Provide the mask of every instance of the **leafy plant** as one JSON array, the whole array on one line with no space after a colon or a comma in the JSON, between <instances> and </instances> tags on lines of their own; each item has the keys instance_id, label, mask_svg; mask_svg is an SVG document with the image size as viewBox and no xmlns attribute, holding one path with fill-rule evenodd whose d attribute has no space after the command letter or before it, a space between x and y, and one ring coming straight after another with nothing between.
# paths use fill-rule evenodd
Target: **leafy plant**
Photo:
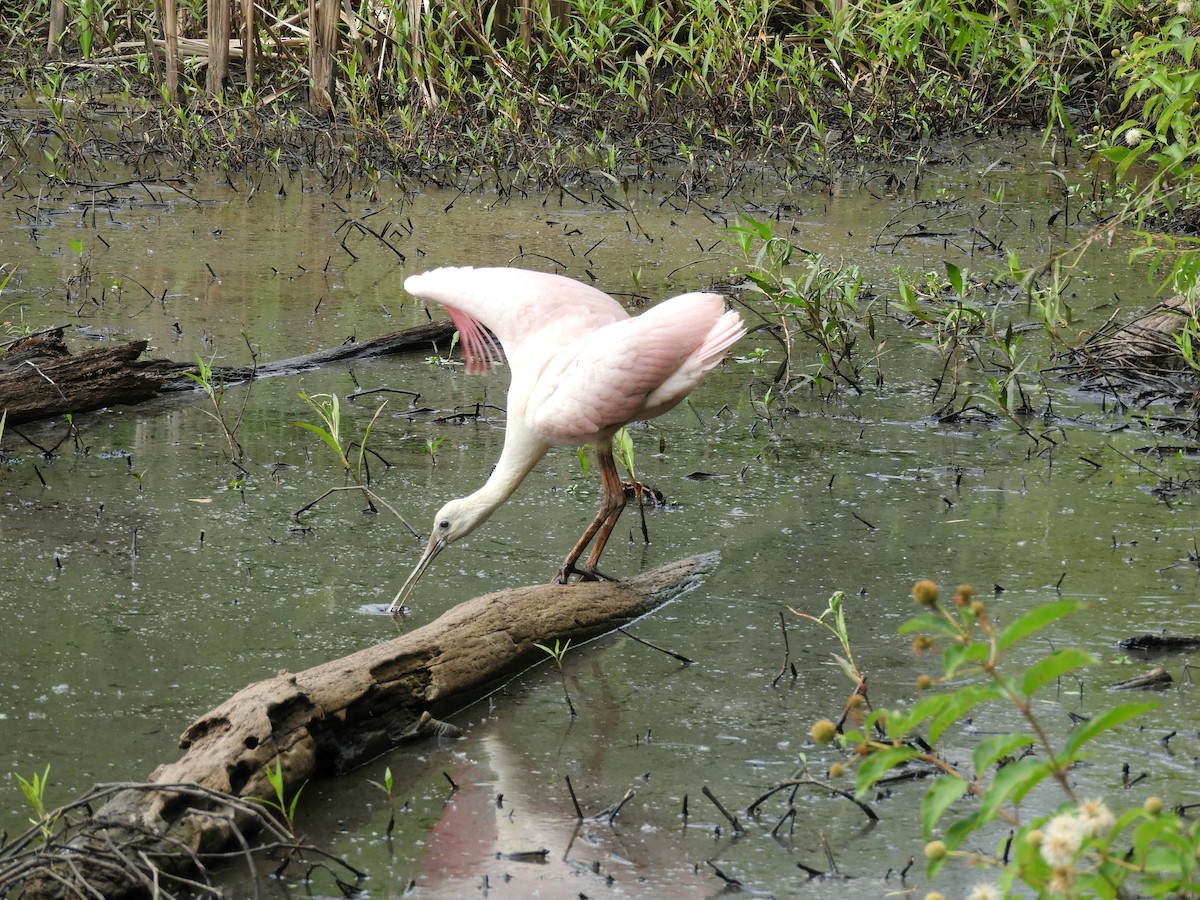
<instances>
[{"instance_id":1,"label":"leafy plant","mask_svg":"<svg viewBox=\"0 0 1200 900\"><path fill-rule=\"evenodd\" d=\"M307 782L299 787L289 800L286 795L285 775L282 769L281 758L277 755L274 761L274 767L268 766L264 767L263 772L269 783L275 795L274 799L267 799L255 798L261 804L277 811L283 820L283 825L290 834L295 834L295 814L301 794Z\"/></svg>"},{"instance_id":2,"label":"leafy plant","mask_svg":"<svg viewBox=\"0 0 1200 900\"><path fill-rule=\"evenodd\" d=\"M952 860L995 872L995 885L986 896L1009 896L1011 892L1096 897L1160 896L1200 890L1200 827L1164 810L1162 801L1153 797L1117 816L1103 801L1079 797L1072 770L1094 749L1096 741L1154 707L1149 703L1123 703L1091 715L1058 742L1035 713L1040 693L1095 661L1094 654L1072 647L1058 647L1026 665L1010 659L1015 648L1043 639L1045 630L1064 617L1087 608L1085 602L1063 599L1040 604L1002 627L992 621L986 606L968 585L958 587L951 604L942 604L936 584L923 580L914 584L913 597L925 611L902 625L900 634L913 636L914 651L922 658L941 647L941 673L919 676L916 687L923 692L943 686L906 709L875 710L839 737L856 767L856 792L860 798L891 771L918 761L937 772L918 809L930 879ZM942 737L982 705L994 703L1007 704L1025 724L1024 730L990 735L977 743L966 766L936 751ZM1025 819L1022 802L1049 782L1064 796L1054 812ZM1006 835L993 853L978 848L986 829L1002 823ZM826 740L833 736L831 725L820 734ZM969 793L972 803L958 804Z\"/></svg>"},{"instance_id":3,"label":"leafy plant","mask_svg":"<svg viewBox=\"0 0 1200 900\"><path fill-rule=\"evenodd\" d=\"M377 495L370 487L370 474L366 462L367 446L373 429L388 401L385 401L377 408L359 441L350 441L343 433L340 401L337 395L326 393L310 395L300 391L297 396L306 402L319 417L321 424L298 420L290 421L292 425L317 435L334 453L346 476L350 478L353 484L328 489L322 496L311 502L294 514L297 518L331 493L342 490L356 490L362 493L371 513L377 513L376 503L389 510L414 537L419 537L419 533L389 504ZM356 444L358 449L352 461L350 456Z\"/></svg>"},{"instance_id":4,"label":"leafy plant","mask_svg":"<svg viewBox=\"0 0 1200 900\"><path fill-rule=\"evenodd\" d=\"M17 308L17 314L16 321L8 319L0 319L0 333L9 337L22 337L31 334L33 329L26 319L25 305L15 303L0 307L0 316L4 315L10 309ZM0 265L0 295L2 295L13 275L15 270L3 271L8 265Z\"/></svg>"},{"instance_id":5,"label":"leafy plant","mask_svg":"<svg viewBox=\"0 0 1200 900\"><path fill-rule=\"evenodd\" d=\"M390 838L394 830L396 819L396 814L393 775L389 766L385 770L382 783L372 781L368 782L377 787L384 792L388 799L390 816L385 831L385 837Z\"/></svg>"},{"instance_id":6,"label":"leafy plant","mask_svg":"<svg viewBox=\"0 0 1200 900\"><path fill-rule=\"evenodd\" d=\"M436 457L437 451L446 438L440 437L435 439L431 438L425 440L424 451L430 458L432 465L436 465Z\"/></svg>"},{"instance_id":7,"label":"leafy plant","mask_svg":"<svg viewBox=\"0 0 1200 900\"><path fill-rule=\"evenodd\" d=\"M821 255L804 251L788 239L775 236L770 222L758 221L743 213L738 224L727 228L728 239L741 251L748 265L736 273L750 283L748 295L756 298L758 302L741 302L762 321L763 328L779 342L785 356L772 380L786 389L797 383L813 385L822 395L834 394L842 385L862 390L855 348L860 327L874 331L869 313L859 307L862 296L862 276L854 266L829 266ZM802 335L815 345L816 361L804 367L799 363L797 341Z\"/></svg>"},{"instance_id":8,"label":"leafy plant","mask_svg":"<svg viewBox=\"0 0 1200 900\"><path fill-rule=\"evenodd\" d=\"M211 358L207 361L197 353L196 355L197 371L182 373L188 378L198 384L208 398L214 409L203 411L217 423L234 459L239 460L245 458L245 452L234 435L240 423L241 412L231 428L227 422L223 406L225 386L223 376L214 377Z\"/></svg>"},{"instance_id":9,"label":"leafy plant","mask_svg":"<svg viewBox=\"0 0 1200 900\"><path fill-rule=\"evenodd\" d=\"M1172 335L1181 359L1187 367L1200 373L1200 319L1194 312L1178 331Z\"/></svg>"},{"instance_id":10,"label":"leafy plant","mask_svg":"<svg viewBox=\"0 0 1200 900\"><path fill-rule=\"evenodd\" d=\"M817 617L791 609L793 614L823 627L837 639L842 649L842 655L834 654L834 659L843 672L855 684L855 690L862 692L864 685L863 677L854 658L847 627L844 605L845 597L843 592L839 591L830 596L826 610Z\"/></svg>"},{"instance_id":11,"label":"leafy plant","mask_svg":"<svg viewBox=\"0 0 1200 900\"><path fill-rule=\"evenodd\" d=\"M559 672L570 717L574 719L578 716L570 697L563 668L563 661L571 643L570 638L563 644L557 638L553 648L540 643L535 643L534 646L546 653L554 662Z\"/></svg>"},{"instance_id":12,"label":"leafy plant","mask_svg":"<svg viewBox=\"0 0 1200 900\"><path fill-rule=\"evenodd\" d=\"M45 793L48 783L50 765L48 764L42 773L35 773L28 779L16 773L13 774L27 802L34 812L34 817L29 820L31 824L35 825L41 832L43 840L48 840L52 834L54 822L52 817L48 814L45 802Z\"/></svg>"},{"instance_id":13,"label":"leafy plant","mask_svg":"<svg viewBox=\"0 0 1200 900\"><path fill-rule=\"evenodd\" d=\"M362 440L357 442L358 452L352 463L347 454L353 447L353 442L343 441L340 400L337 395L329 393L311 395L301 392L297 395L316 412L321 421L320 425L304 421L293 421L289 423L317 435L334 453L346 474L360 487L365 487L369 482L369 473L365 464L365 456L371 431L387 403L386 400L378 407L364 433Z\"/></svg>"}]
</instances>

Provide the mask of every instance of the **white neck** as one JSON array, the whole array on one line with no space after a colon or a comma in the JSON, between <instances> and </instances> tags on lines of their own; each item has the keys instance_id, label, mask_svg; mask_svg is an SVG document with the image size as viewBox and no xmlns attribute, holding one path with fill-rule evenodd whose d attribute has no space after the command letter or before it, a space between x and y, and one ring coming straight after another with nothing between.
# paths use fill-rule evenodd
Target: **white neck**
<instances>
[{"instance_id":1,"label":"white neck","mask_svg":"<svg viewBox=\"0 0 1200 900\"><path fill-rule=\"evenodd\" d=\"M464 503L470 504L477 517L470 525L470 531L486 520L500 506L508 500L529 473L546 453L548 446L540 441L522 434L510 428L506 433L505 440L501 455L487 481L479 489L463 499Z\"/></svg>"}]
</instances>

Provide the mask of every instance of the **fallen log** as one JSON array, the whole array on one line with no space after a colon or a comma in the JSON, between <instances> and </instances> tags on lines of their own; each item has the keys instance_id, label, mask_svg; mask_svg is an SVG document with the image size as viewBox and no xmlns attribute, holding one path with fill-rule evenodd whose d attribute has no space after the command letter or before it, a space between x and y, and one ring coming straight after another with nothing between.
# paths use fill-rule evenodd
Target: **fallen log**
<instances>
[{"instance_id":1,"label":"fallen log","mask_svg":"<svg viewBox=\"0 0 1200 900\"><path fill-rule=\"evenodd\" d=\"M8 343L8 349L0 354L0 412L6 411L9 426L68 413L77 414L114 405L134 405L165 393L199 389L187 373L198 374L196 362L142 359L148 343L144 340L96 348L72 355L63 341L64 328L55 328ZM364 341L348 341L336 347L255 366L213 367L212 376L228 385L262 377L300 372L338 361L372 358L402 351L425 350L437 342L448 340L455 330L452 322L440 320Z\"/></svg>"},{"instance_id":2,"label":"fallen log","mask_svg":"<svg viewBox=\"0 0 1200 900\"><path fill-rule=\"evenodd\" d=\"M217 853L257 827L243 800L276 800L266 773L278 766L289 798L310 778L339 775L405 742L444 731L438 719L484 696L516 673L548 658L535 644L570 640L573 646L620 627L698 585L718 561L715 553L678 561L624 581L524 587L482 596L458 605L430 624L396 638L296 674L285 672L245 688L194 722L181 737L182 758L153 771L148 784L120 791L68 833L49 840L19 860L6 859L0 850L0 896L20 885L26 898L140 896L147 887L195 874L206 853ZM5 871L20 875L6 882ZM226 795L240 802L221 802Z\"/></svg>"},{"instance_id":3,"label":"fallen log","mask_svg":"<svg viewBox=\"0 0 1200 900\"><path fill-rule=\"evenodd\" d=\"M1123 650L1148 654L1183 653L1191 653L1200 650L1200 636L1188 636L1157 634L1148 633L1123 639L1118 642L1118 647Z\"/></svg>"}]
</instances>

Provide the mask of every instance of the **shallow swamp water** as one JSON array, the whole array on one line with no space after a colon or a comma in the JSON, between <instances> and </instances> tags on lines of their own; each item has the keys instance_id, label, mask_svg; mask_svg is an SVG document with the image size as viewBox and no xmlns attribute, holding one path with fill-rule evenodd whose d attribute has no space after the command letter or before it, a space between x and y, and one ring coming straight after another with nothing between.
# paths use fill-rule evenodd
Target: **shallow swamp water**
<instances>
[{"instance_id":1,"label":"shallow swamp water","mask_svg":"<svg viewBox=\"0 0 1200 900\"><path fill-rule=\"evenodd\" d=\"M832 591L845 591L852 642L876 707L911 703L923 664L896 630L914 611L908 590L916 578L973 583L1001 621L1060 595L1088 600L1090 609L1056 626L1051 638L1096 652L1102 660L1037 710L1053 733L1120 700L1103 687L1149 667L1115 648L1119 639L1143 632L1200 633L1195 496L1155 494L1164 474L1195 462L1138 453L1161 438L1062 381L1052 382L1056 448L1038 452L1011 426L933 420L932 381L941 367L925 332L889 326L883 387L825 402L801 389L762 416L765 383L780 356L770 337L751 333L681 408L633 432L639 472L670 504L647 514L651 543L643 546L629 510L604 555L607 569L628 574L695 552L719 550L722 563L703 585L637 624L637 636L696 660L687 666L618 634L569 651L562 668L578 717L570 719L557 671L546 663L454 717L466 739L405 747L338 780L307 785L297 810L300 831L368 874L367 896L713 896L728 889L721 872L753 893L813 897L877 897L924 888L918 781L867 798L881 819L872 826L849 801L813 789L796 797L800 816L773 836L783 797L747 821L744 808L807 760L820 773L841 754L810 743L811 722L838 716L852 686L833 662L834 639L786 611L821 614ZM396 634L391 618L379 614L418 557L420 546L390 514L365 515L357 495L330 496L296 522L293 513L342 480L337 461L293 421L314 418L297 392L338 394L349 432L361 435L383 396L391 397L371 435L373 487L423 532L438 506L484 481L503 443L505 375L467 376L441 349L227 387L223 404L238 417L247 473L229 466L223 439L201 393L75 417L77 443L62 420L5 429L0 503L0 827L16 833L30 815L14 778L50 768L49 805L68 801L96 782L139 780L178 755L177 737L191 721L249 682L336 658ZM0 261L16 272L0 299L9 319L18 305L34 329L66 324L71 346L149 338L154 356L247 364L252 346L262 362L381 334L440 315L402 292L404 275L445 264L522 265L589 279L633 306L709 285L743 262L723 231L740 212L777 219L795 243L860 267L880 306L895 300L896 272L942 272L946 260L984 274L1006 266L995 244L1032 258L1080 237L1088 220L1063 208L1059 177L1031 137L968 147L900 194L878 179L802 194L765 186L685 200L667 180L611 196L423 189L331 190L313 173L142 181L116 166L88 185L27 176L6 188L0 226ZM591 513L599 491L573 451L554 451L484 528L437 559L412 598L412 626L485 591L548 580ZM1117 734L1077 777L1084 792L1123 808L1150 794L1195 803L1199 718L1188 689L1161 694L1158 710ZM1120 240L1088 255L1072 299L1076 317L1100 325L1117 308L1148 309L1154 292ZM1011 710L982 710L950 738L966 757L978 736L1017 726ZM268 894L340 895L321 871L309 885L275 881L261 887ZM634 795L612 821L577 823L564 778L569 775L587 815ZM949 868L936 885L951 896L987 875ZM772 683L783 662L782 610L797 674ZM391 806L377 785L392 769L397 830L385 837ZM244 867L222 874L231 897L249 895ZM733 834L703 789L744 821L747 834ZM1017 301L999 314L1026 323L1033 316ZM1049 790L1030 806L1048 810L1060 800ZM1183 659L1158 660L1181 679ZM544 862L512 855L547 849ZM797 864L830 872L813 880Z\"/></svg>"}]
</instances>

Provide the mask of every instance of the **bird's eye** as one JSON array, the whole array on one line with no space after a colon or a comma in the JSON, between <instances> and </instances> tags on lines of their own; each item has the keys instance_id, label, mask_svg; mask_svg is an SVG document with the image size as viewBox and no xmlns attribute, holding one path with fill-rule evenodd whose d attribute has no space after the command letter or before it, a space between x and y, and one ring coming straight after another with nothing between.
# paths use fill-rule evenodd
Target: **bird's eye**
<instances>
[{"instance_id":1,"label":"bird's eye","mask_svg":"<svg viewBox=\"0 0 1200 900\"><path fill-rule=\"evenodd\" d=\"M445 531L449 530L451 526L450 520L443 520L438 523L439 529Z\"/></svg>"}]
</instances>

